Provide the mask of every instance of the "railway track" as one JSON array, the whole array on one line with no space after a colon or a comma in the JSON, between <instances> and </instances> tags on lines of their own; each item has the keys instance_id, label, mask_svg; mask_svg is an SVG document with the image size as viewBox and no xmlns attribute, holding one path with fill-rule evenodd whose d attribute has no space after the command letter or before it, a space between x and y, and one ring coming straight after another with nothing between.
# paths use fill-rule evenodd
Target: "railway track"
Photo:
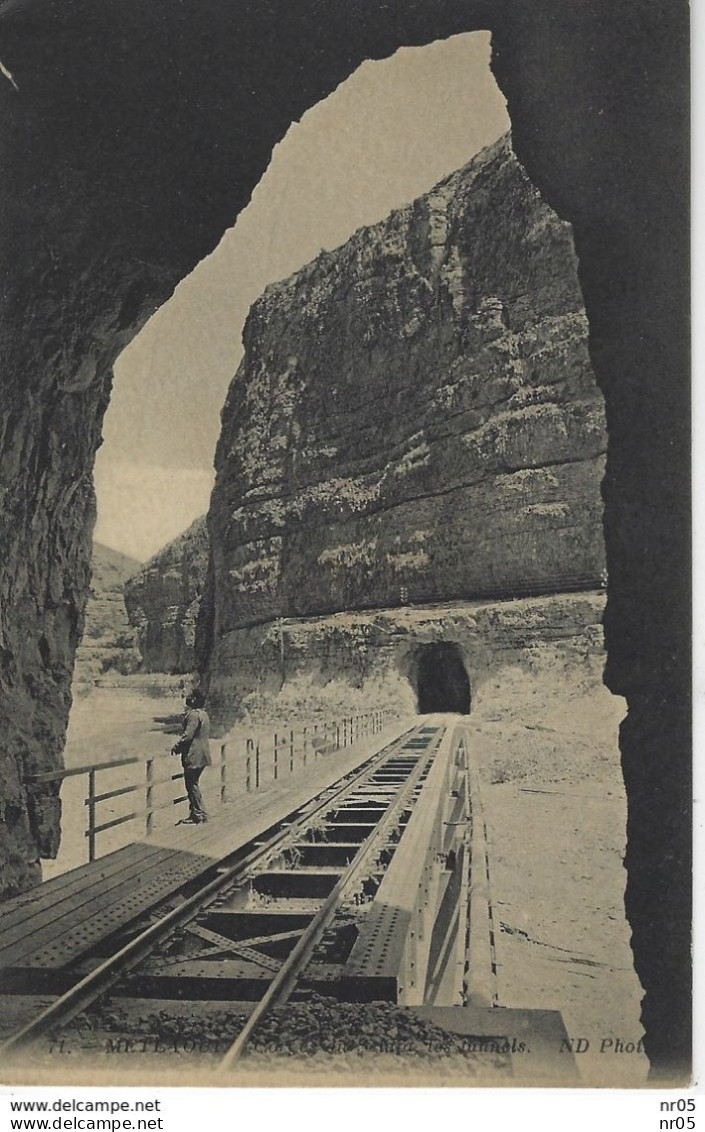
<instances>
[{"instance_id":1,"label":"railway track","mask_svg":"<svg viewBox=\"0 0 705 1132\"><path fill-rule=\"evenodd\" d=\"M248 1003L249 1016L219 1065L225 1073L242 1057L254 1032L269 1012L303 990L320 992L342 1001L459 1002L465 973L470 837L466 766L461 751L443 724L426 723L405 733L358 768L295 811L256 842L222 863L206 884L193 882L84 956L67 974L73 985L3 1041L0 1057L13 1058L55 1034L107 994L145 1000L184 999Z\"/></svg>"}]
</instances>

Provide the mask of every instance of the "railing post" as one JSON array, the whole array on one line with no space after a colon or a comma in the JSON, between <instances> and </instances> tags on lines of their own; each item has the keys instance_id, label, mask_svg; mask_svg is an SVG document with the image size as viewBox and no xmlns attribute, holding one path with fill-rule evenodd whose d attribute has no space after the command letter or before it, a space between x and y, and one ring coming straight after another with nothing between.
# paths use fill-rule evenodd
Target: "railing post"
<instances>
[{"instance_id":1,"label":"railing post","mask_svg":"<svg viewBox=\"0 0 705 1132\"><path fill-rule=\"evenodd\" d=\"M289 770L290 774L293 774L294 768L294 730L290 728L289 747Z\"/></svg>"},{"instance_id":2,"label":"railing post","mask_svg":"<svg viewBox=\"0 0 705 1132\"><path fill-rule=\"evenodd\" d=\"M273 778L276 782L278 778L278 733L274 732L273 760Z\"/></svg>"},{"instance_id":3,"label":"railing post","mask_svg":"<svg viewBox=\"0 0 705 1132\"><path fill-rule=\"evenodd\" d=\"M96 843L95 826L96 807L95 798L95 769L91 769L88 775L88 840L89 862L95 861L95 847Z\"/></svg>"},{"instance_id":4,"label":"railing post","mask_svg":"<svg viewBox=\"0 0 705 1132\"><path fill-rule=\"evenodd\" d=\"M154 776L153 758L148 758L145 765L146 775L145 804L145 831L147 836L151 835L153 831L153 798Z\"/></svg>"},{"instance_id":5,"label":"railing post","mask_svg":"<svg viewBox=\"0 0 705 1132\"><path fill-rule=\"evenodd\" d=\"M224 742L220 748L220 800L222 805L226 801L227 785L227 773L226 750L227 746Z\"/></svg>"},{"instance_id":6,"label":"railing post","mask_svg":"<svg viewBox=\"0 0 705 1132\"><path fill-rule=\"evenodd\" d=\"M336 743L336 749L339 750L340 748L340 729L337 723L333 726L335 727Z\"/></svg>"},{"instance_id":7,"label":"railing post","mask_svg":"<svg viewBox=\"0 0 705 1132\"><path fill-rule=\"evenodd\" d=\"M307 726L304 726L302 733L302 764L304 768L307 763Z\"/></svg>"},{"instance_id":8,"label":"railing post","mask_svg":"<svg viewBox=\"0 0 705 1132\"><path fill-rule=\"evenodd\" d=\"M252 786L252 780L251 776L252 770L252 755L254 747L252 738L246 738L246 763L245 786L246 792L251 792Z\"/></svg>"},{"instance_id":9,"label":"railing post","mask_svg":"<svg viewBox=\"0 0 705 1132\"><path fill-rule=\"evenodd\" d=\"M259 789L260 781L260 750L259 739L256 737L255 756L255 790Z\"/></svg>"}]
</instances>

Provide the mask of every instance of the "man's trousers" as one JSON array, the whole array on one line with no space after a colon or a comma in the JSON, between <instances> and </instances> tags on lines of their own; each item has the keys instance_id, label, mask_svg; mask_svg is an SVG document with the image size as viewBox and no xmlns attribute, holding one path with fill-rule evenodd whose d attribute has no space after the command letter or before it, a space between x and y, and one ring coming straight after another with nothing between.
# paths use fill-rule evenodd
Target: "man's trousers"
<instances>
[{"instance_id":1,"label":"man's trousers","mask_svg":"<svg viewBox=\"0 0 705 1132\"><path fill-rule=\"evenodd\" d=\"M199 784L199 779L205 767L190 768L185 766L184 771L184 779L190 807L190 816L193 821L202 822L208 818L204 808L202 795Z\"/></svg>"}]
</instances>

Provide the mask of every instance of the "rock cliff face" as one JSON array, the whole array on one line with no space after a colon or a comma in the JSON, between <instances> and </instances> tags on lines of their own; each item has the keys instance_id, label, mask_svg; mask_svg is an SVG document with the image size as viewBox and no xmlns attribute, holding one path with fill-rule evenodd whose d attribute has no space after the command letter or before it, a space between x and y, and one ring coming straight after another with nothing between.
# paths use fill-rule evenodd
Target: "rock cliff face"
<instances>
[{"instance_id":1,"label":"rock cliff face","mask_svg":"<svg viewBox=\"0 0 705 1132\"><path fill-rule=\"evenodd\" d=\"M124 599L130 623L136 631L143 669L150 672L187 673L196 667L194 648L196 625L208 564L209 544L205 516L195 521L188 530L161 550L124 586Z\"/></svg>"},{"instance_id":2,"label":"rock cliff face","mask_svg":"<svg viewBox=\"0 0 705 1132\"><path fill-rule=\"evenodd\" d=\"M217 477L210 515L215 587L212 671L214 691L227 677L228 634L276 618L462 598L503 597L595 587L604 568L600 488L606 442L603 404L587 354L587 332L570 229L548 208L521 168L506 136L426 195L264 293L252 308L245 328L245 357L229 391L216 459Z\"/></svg>"},{"instance_id":3,"label":"rock cliff face","mask_svg":"<svg viewBox=\"0 0 705 1132\"><path fill-rule=\"evenodd\" d=\"M252 724L267 720L274 713L284 719L309 719L319 712L334 718L380 706L409 715L419 710L474 710L483 699L487 687L502 679L504 671L518 667L530 674L550 659L563 680L576 666L592 673L592 681L598 684L604 659L601 622L605 596L597 592L514 599L503 602L451 602L436 606L410 607L309 618L255 626L230 633L220 652L223 678L218 680L208 701L227 719L244 712ZM465 703L448 701L434 707L434 669L448 692L452 677L445 662L449 651L456 659L466 685Z\"/></svg>"},{"instance_id":4,"label":"rock cliff face","mask_svg":"<svg viewBox=\"0 0 705 1132\"><path fill-rule=\"evenodd\" d=\"M83 638L76 655L75 681L80 684L91 682L97 676L111 669L124 673L135 672L140 665L140 655L136 647L136 636L130 625L125 605L123 590L125 582L140 568L140 562L94 541L93 549L90 593L86 608Z\"/></svg>"}]
</instances>

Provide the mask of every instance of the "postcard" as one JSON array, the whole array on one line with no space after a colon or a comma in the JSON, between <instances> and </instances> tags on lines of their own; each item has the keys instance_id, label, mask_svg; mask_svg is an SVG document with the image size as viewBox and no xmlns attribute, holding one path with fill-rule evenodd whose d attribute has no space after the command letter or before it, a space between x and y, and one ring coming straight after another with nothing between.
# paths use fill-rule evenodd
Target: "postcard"
<instances>
[{"instance_id":1,"label":"postcard","mask_svg":"<svg viewBox=\"0 0 705 1132\"><path fill-rule=\"evenodd\" d=\"M680 0L334 2L50 4L16 0L0 10L3 260L1 723L4 790L0 847L0 1047L5 1084L619 1087L686 1086L690 1080L690 781L688 9ZM161 1128L150 1110L119 1127Z\"/></svg>"}]
</instances>

